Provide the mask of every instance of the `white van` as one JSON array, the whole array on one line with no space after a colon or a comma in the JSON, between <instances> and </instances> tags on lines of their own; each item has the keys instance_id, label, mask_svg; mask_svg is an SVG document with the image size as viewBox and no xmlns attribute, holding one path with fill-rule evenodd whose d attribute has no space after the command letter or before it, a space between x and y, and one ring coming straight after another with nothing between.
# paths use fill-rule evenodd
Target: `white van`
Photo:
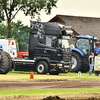
<instances>
[{"instance_id":1,"label":"white van","mask_svg":"<svg viewBox=\"0 0 100 100\"><path fill-rule=\"evenodd\" d=\"M12 58L17 57L17 52L16 43L14 39L8 38L6 39L0 39L0 46L2 47L3 51L6 51Z\"/></svg>"}]
</instances>

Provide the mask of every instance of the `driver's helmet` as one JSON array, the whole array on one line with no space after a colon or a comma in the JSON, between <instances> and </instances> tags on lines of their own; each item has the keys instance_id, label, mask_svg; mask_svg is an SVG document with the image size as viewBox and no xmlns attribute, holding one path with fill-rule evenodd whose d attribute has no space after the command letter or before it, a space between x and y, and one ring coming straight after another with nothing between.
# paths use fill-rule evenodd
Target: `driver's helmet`
<instances>
[{"instance_id":1,"label":"driver's helmet","mask_svg":"<svg viewBox=\"0 0 100 100\"><path fill-rule=\"evenodd\" d=\"M0 51L3 51L3 47L4 46L0 45Z\"/></svg>"}]
</instances>

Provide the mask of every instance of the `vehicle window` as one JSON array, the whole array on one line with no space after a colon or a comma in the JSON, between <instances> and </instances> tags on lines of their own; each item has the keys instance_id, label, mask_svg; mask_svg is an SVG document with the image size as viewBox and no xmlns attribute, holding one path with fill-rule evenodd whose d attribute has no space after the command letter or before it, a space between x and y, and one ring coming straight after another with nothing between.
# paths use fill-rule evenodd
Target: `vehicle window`
<instances>
[{"instance_id":1,"label":"vehicle window","mask_svg":"<svg viewBox=\"0 0 100 100\"><path fill-rule=\"evenodd\" d=\"M69 46L69 41L68 40L60 39L59 40L59 47L62 48L69 48L70 44Z\"/></svg>"},{"instance_id":2,"label":"vehicle window","mask_svg":"<svg viewBox=\"0 0 100 100\"><path fill-rule=\"evenodd\" d=\"M94 48L96 48L96 41L94 41Z\"/></svg>"},{"instance_id":3,"label":"vehicle window","mask_svg":"<svg viewBox=\"0 0 100 100\"><path fill-rule=\"evenodd\" d=\"M80 49L84 52L85 55L89 55L90 53L90 47L89 40L87 39L77 39L76 42L76 47Z\"/></svg>"},{"instance_id":4,"label":"vehicle window","mask_svg":"<svg viewBox=\"0 0 100 100\"><path fill-rule=\"evenodd\" d=\"M46 45L51 46L52 46L53 37L55 39L58 37L54 36L46 36Z\"/></svg>"},{"instance_id":5,"label":"vehicle window","mask_svg":"<svg viewBox=\"0 0 100 100\"><path fill-rule=\"evenodd\" d=\"M46 37L46 45L51 46L51 37L50 39L47 35Z\"/></svg>"}]
</instances>

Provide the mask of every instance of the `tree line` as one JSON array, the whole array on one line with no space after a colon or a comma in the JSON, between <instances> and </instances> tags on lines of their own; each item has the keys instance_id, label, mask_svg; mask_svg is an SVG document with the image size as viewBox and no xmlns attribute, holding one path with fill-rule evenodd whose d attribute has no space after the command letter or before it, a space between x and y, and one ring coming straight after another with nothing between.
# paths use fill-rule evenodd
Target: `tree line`
<instances>
[{"instance_id":1,"label":"tree line","mask_svg":"<svg viewBox=\"0 0 100 100\"><path fill-rule=\"evenodd\" d=\"M22 21L18 21L15 23L16 22L11 22L11 29L12 27L11 34L11 38L15 39L17 45L18 42L19 52L26 52L27 50L27 44L29 44L29 39L30 31L30 27L26 26L25 27L22 23ZM0 23L0 35L6 37L7 37L7 33L6 35L7 31L7 24L6 26L3 22L1 25Z\"/></svg>"},{"instance_id":2,"label":"tree line","mask_svg":"<svg viewBox=\"0 0 100 100\"><path fill-rule=\"evenodd\" d=\"M18 13L19 11L23 11L23 14L31 16L33 19L36 14L38 14L39 15L41 10L43 10L47 13L45 14L49 14L51 13L51 9L54 7L56 7L56 4L58 0L0 0L0 22L3 24L0 24L0 34L6 36L6 38L9 38L14 37L14 39L16 39L18 41L19 45L19 51L26 51L26 49L24 49L29 40L29 28L28 26L24 26L21 21L17 21L17 23L13 22L13 20ZM6 21L7 25L5 25L1 22Z\"/></svg>"},{"instance_id":3,"label":"tree line","mask_svg":"<svg viewBox=\"0 0 100 100\"><path fill-rule=\"evenodd\" d=\"M18 13L19 11L23 11L23 14L27 15L25 16L30 15L32 17L34 17L37 13L38 15L40 11L43 10L48 14L52 13L51 12L51 9L54 7L56 7L56 4L58 0L0 0L0 22L5 21L7 22L7 30L6 34L7 38L10 38L11 36L11 29L12 31L11 23L15 17Z\"/></svg>"}]
</instances>

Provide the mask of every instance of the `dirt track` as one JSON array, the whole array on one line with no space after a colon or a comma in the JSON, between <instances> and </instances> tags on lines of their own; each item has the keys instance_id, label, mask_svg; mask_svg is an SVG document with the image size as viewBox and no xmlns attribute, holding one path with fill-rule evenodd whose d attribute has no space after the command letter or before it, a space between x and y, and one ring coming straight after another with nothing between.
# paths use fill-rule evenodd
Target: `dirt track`
<instances>
[{"instance_id":1,"label":"dirt track","mask_svg":"<svg viewBox=\"0 0 100 100\"><path fill-rule=\"evenodd\" d=\"M73 89L71 90L82 89L100 89L100 81L95 81L81 80L77 81L61 80L63 81L59 80L47 80L45 81L32 81L28 82L30 81L24 82L0 82L0 91L4 91L11 90L15 91L22 90L68 90L71 89L69 90ZM67 95L59 96L67 100L69 99L69 100L73 99L72 100L76 99L79 100L77 99L81 100L79 99L84 100L100 100L100 94L96 94L92 93L94 94L88 94L88 95L86 94L82 95L84 94L76 95ZM38 99L40 100L44 98L44 96L35 97L31 96L18 96L20 97L6 98L1 98L0 100L6 99L7 100L38 100ZM58 98L54 99L53 100L60 100L62 99L56 99ZM51 98L47 99L45 100L52 100Z\"/></svg>"},{"instance_id":2,"label":"dirt track","mask_svg":"<svg viewBox=\"0 0 100 100\"><path fill-rule=\"evenodd\" d=\"M76 81L62 80L63 81L58 80L54 81L55 80L48 80L44 81L32 81L28 82L30 81L26 82L0 82L0 91L13 90L13 91L22 90L61 90L61 89L65 90L74 89L72 90L79 89L100 89L100 81L94 81L82 80Z\"/></svg>"}]
</instances>

